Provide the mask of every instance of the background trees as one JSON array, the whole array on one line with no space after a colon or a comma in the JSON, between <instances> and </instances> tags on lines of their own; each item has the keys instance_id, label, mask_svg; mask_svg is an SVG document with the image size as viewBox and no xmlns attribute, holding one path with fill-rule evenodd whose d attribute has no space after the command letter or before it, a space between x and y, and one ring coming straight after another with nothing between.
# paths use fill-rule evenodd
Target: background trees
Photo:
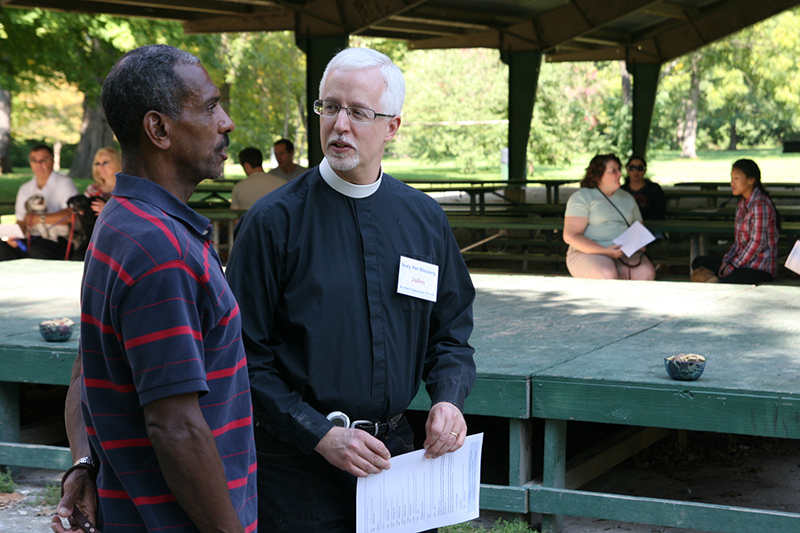
<instances>
[{"instance_id":1,"label":"background trees","mask_svg":"<svg viewBox=\"0 0 800 533\"><path fill-rule=\"evenodd\" d=\"M99 84L121 54L144 43L172 43L198 55L223 93L223 102L237 126L231 137L231 154L250 144L268 153L274 141L285 136L295 141L299 158L305 155L308 104L305 100L305 59L291 33L184 35L180 24L49 12L0 9L0 168L9 172L9 155L17 154L16 166L26 166L26 143L38 140L65 145L63 166L69 166L73 176L87 177L94 150L113 141L99 107ZM775 144L800 133L800 9L792 10L663 66L650 139L650 150L681 150L688 158L701 149ZM433 161L455 160L461 172L468 173L487 163L496 167L507 138L507 69L494 49L408 51L403 43L355 37L351 44L373 46L389 54L403 68L409 87L401 132L389 148L393 155ZM613 151L625 157L630 151L630 78L620 62L542 64L529 146L529 172L541 164L565 164L578 154Z\"/></svg>"}]
</instances>

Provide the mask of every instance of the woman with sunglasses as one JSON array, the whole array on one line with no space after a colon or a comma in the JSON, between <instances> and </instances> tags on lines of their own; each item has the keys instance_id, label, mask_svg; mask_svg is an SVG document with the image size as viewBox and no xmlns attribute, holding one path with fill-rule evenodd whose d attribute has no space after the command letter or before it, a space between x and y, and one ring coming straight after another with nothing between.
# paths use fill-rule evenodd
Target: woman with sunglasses
<instances>
[{"instance_id":1,"label":"woman with sunglasses","mask_svg":"<svg viewBox=\"0 0 800 533\"><path fill-rule=\"evenodd\" d=\"M732 194L740 197L735 214L735 239L728 252L722 257L699 256L692 261L692 271L703 267L711 271L708 275L714 274L721 283L755 284L772 281L777 274L777 244L780 218L776 208L761 181L761 173L757 164L749 159L740 159L733 163L731 173L731 184Z\"/></svg>"},{"instance_id":2,"label":"woman with sunglasses","mask_svg":"<svg viewBox=\"0 0 800 533\"><path fill-rule=\"evenodd\" d=\"M569 246L566 262L570 274L576 278L652 280L656 277L653 265L641 250L629 258L624 256L619 245L613 244L613 240L627 230L634 221L641 221L642 217L636 202L631 195L620 188L621 162L615 154L596 155L592 159L580 184L581 188L570 197L566 205L563 239Z\"/></svg>"},{"instance_id":3,"label":"woman with sunglasses","mask_svg":"<svg viewBox=\"0 0 800 533\"><path fill-rule=\"evenodd\" d=\"M626 166L627 176L622 188L631 194L637 202L642 216L644 220L660 220L665 218L667 203L662 189L659 185L644 177L647 169L646 161L642 156L634 155L630 157Z\"/></svg>"}]
</instances>

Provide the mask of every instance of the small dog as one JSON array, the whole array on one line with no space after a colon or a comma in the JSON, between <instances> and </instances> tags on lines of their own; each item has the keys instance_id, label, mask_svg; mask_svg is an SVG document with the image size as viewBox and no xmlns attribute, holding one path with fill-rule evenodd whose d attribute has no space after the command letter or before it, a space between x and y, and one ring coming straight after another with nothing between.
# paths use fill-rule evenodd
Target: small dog
<instances>
[{"instance_id":1,"label":"small dog","mask_svg":"<svg viewBox=\"0 0 800 533\"><path fill-rule=\"evenodd\" d=\"M69 224L65 224L49 225L43 222L38 222L28 227L28 234L32 236L38 236L49 240L56 241L61 237L68 238L70 230ZM47 214L47 209L46 202L43 196L39 194L35 194L27 199L25 205L26 211L31 214L38 216Z\"/></svg>"},{"instance_id":2,"label":"small dog","mask_svg":"<svg viewBox=\"0 0 800 533\"><path fill-rule=\"evenodd\" d=\"M67 203L75 214L75 226L73 234L73 240L75 244L75 249L79 249L83 245L87 243L90 239L97 219L97 214L90 208L94 199L83 195L77 195L70 198Z\"/></svg>"}]
</instances>

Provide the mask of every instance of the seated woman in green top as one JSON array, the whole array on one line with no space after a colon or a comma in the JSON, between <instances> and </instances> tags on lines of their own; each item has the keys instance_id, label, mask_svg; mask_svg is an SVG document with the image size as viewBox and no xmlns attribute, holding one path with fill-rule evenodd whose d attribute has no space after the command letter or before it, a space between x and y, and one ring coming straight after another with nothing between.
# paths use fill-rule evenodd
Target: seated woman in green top
<instances>
[{"instance_id":1,"label":"seated woman in green top","mask_svg":"<svg viewBox=\"0 0 800 533\"><path fill-rule=\"evenodd\" d=\"M569 247L567 255L567 268L573 277L596 279L617 279L652 280L656 277L654 267L641 249L629 259L624 256L619 245L614 245L612 241L621 234L635 221L641 221L642 217L636 201L628 192L620 189L621 162L615 154L596 155L591 161L581 182L581 188L570 197L566 207L563 237Z\"/></svg>"}]
</instances>

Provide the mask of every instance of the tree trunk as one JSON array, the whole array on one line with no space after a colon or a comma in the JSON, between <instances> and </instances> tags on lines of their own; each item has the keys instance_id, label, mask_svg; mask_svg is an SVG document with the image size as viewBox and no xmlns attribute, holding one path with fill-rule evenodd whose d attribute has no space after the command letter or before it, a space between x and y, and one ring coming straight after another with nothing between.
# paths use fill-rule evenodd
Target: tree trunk
<instances>
[{"instance_id":1,"label":"tree trunk","mask_svg":"<svg viewBox=\"0 0 800 533\"><path fill-rule=\"evenodd\" d=\"M54 164L54 169L57 171L61 170L61 156L62 148L63 144L61 140L57 140L53 143L52 150L53 148Z\"/></svg>"},{"instance_id":2,"label":"tree trunk","mask_svg":"<svg viewBox=\"0 0 800 533\"><path fill-rule=\"evenodd\" d=\"M11 92L0 87L0 174L8 174L12 172L11 157L10 158L11 140L10 134L11 120Z\"/></svg>"},{"instance_id":3,"label":"tree trunk","mask_svg":"<svg viewBox=\"0 0 800 533\"><path fill-rule=\"evenodd\" d=\"M113 133L107 123L99 96L97 98L89 100L85 98L83 104L84 114L80 132L81 136L68 176L75 178L91 178L92 164L96 151L100 148L113 145L114 141Z\"/></svg>"},{"instance_id":4,"label":"tree trunk","mask_svg":"<svg viewBox=\"0 0 800 533\"><path fill-rule=\"evenodd\" d=\"M683 143L682 144L681 157L691 158L693 159L697 157L696 150L696 141L698 122L698 112L700 96L700 72L699 63L701 56L700 54L694 54L692 60L689 98L687 102L685 119Z\"/></svg>"},{"instance_id":5,"label":"tree trunk","mask_svg":"<svg viewBox=\"0 0 800 533\"><path fill-rule=\"evenodd\" d=\"M738 150L738 142L740 139L737 132L736 125L736 119L732 118L729 125L729 140L728 151L734 151Z\"/></svg>"},{"instance_id":6,"label":"tree trunk","mask_svg":"<svg viewBox=\"0 0 800 533\"><path fill-rule=\"evenodd\" d=\"M627 106L632 106L632 88L631 77L629 72L626 67L626 64L624 60L620 60L619 63L622 85L622 90L623 104Z\"/></svg>"}]
</instances>

